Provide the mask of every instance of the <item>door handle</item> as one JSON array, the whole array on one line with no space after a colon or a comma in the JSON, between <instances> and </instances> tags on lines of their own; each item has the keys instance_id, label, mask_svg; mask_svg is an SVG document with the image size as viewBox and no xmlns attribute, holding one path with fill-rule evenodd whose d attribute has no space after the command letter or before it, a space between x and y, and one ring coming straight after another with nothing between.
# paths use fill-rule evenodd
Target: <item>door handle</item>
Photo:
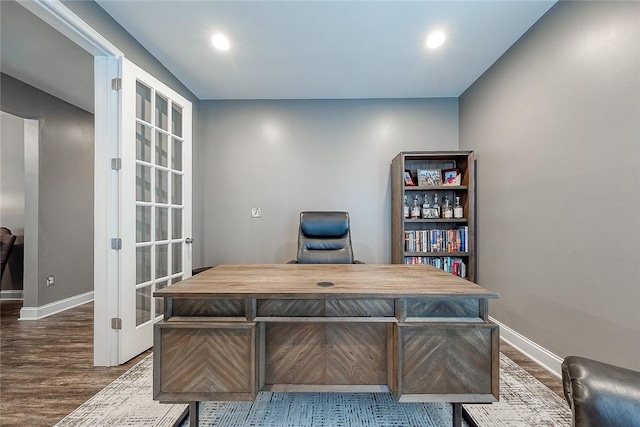
<instances>
[{"instance_id":1,"label":"door handle","mask_svg":"<svg viewBox=\"0 0 640 427\"><path fill-rule=\"evenodd\" d=\"M186 238L185 241L186 244L192 244L194 243L194 239L189 237L190 238Z\"/></svg>"}]
</instances>

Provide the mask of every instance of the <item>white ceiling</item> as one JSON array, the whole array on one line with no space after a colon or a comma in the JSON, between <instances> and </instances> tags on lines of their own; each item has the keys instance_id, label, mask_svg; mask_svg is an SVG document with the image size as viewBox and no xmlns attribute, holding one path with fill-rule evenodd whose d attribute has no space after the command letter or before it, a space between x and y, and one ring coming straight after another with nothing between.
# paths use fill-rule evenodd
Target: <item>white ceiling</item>
<instances>
[{"instance_id":1,"label":"white ceiling","mask_svg":"<svg viewBox=\"0 0 640 427\"><path fill-rule=\"evenodd\" d=\"M26 9L14 1L0 0L0 70L4 73L90 112L94 109L93 101L94 95L93 57Z\"/></svg>"},{"instance_id":2,"label":"white ceiling","mask_svg":"<svg viewBox=\"0 0 640 427\"><path fill-rule=\"evenodd\" d=\"M115 19L200 99L305 99L458 97L553 5L555 1L187 1L121 1L97 0L98 4ZM443 29L448 36L445 45L436 51L426 51L425 36L434 29ZM233 44L230 51L222 54L211 47L210 38L217 30L227 34Z\"/></svg>"},{"instance_id":3,"label":"white ceiling","mask_svg":"<svg viewBox=\"0 0 640 427\"><path fill-rule=\"evenodd\" d=\"M98 4L117 21L200 99L330 99L458 97L554 4L556 0L448 1L239 1L97 0ZM89 111L93 110L93 81L91 57L16 3L2 0L1 67L2 71ZM427 50L424 43L427 33L438 28L446 32L447 40L439 50ZM212 34L218 31L226 33L231 40L231 49L225 53L215 51L210 42ZM70 64L80 63L81 70L70 70Z\"/></svg>"}]
</instances>

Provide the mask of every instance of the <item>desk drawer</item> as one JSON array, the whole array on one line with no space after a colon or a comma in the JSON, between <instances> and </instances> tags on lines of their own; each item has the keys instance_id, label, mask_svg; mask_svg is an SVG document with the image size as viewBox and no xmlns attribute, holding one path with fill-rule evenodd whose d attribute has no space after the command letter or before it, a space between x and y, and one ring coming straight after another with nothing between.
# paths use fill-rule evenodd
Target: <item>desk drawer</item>
<instances>
[{"instance_id":1,"label":"desk drawer","mask_svg":"<svg viewBox=\"0 0 640 427\"><path fill-rule=\"evenodd\" d=\"M217 400L254 400L257 392L257 347L258 337L256 323L168 322L161 322L155 325L154 334L154 398L163 402L183 402Z\"/></svg>"},{"instance_id":2,"label":"desk drawer","mask_svg":"<svg viewBox=\"0 0 640 427\"><path fill-rule=\"evenodd\" d=\"M169 298L170 306L168 311L172 317L245 317L246 309L246 299L224 299L202 298Z\"/></svg>"},{"instance_id":3,"label":"desk drawer","mask_svg":"<svg viewBox=\"0 0 640 427\"><path fill-rule=\"evenodd\" d=\"M408 299L406 302L406 313L408 318L481 318L480 301L477 299L452 299L424 298L422 299Z\"/></svg>"},{"instance_id":4,"label":"desk drawer","mask_svg":"<svg viewBox=\"0 0 640 427\"><path fill-rule=\"evenodd\" d=\"M263 317L394 317L394 299L307 299L297 300L275 299L263 299L258 301L257 310L257 315Z\"/></svg>"},{"instance_id":5,"label":"desk drawer","mask_svg":"<svg viewBox=\"0 0 640 427\"><path fill-rule=\"evenodd\" d=\"M485 403L497 401L499 394L499 327L493 323L479 324L406 323L395 325L396 347L394 351L395 371L396 377L392 388L396 393L397 399L402 402L421 401L438 401L470 403Z\"/></svg>"}]
</instances>

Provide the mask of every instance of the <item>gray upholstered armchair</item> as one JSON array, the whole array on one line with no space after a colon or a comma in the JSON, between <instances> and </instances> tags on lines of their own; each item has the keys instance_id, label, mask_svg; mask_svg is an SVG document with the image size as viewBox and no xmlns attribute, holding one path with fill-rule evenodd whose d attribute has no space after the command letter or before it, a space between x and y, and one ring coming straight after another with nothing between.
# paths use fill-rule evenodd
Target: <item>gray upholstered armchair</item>
<instances>
[{"instance_id":1,"label":"gray upholstered armchair","mask_svg":"<svg viewBox=\"0 0 640 427\"><path fill-rule=\"evenodd\" d=\"M640 372L635 371L578 356L570 356L565 358L562 364L562 373L564 394L572 412L574 427L640 427Z\"/></svg>"},{"instance_id":2,"label":"gray upholstered armchair","mask_svg":"<svg viewBox=\"0 0 640 427\"><path fill-rule=\"evenodd\" d=\"M300 221L298 239L297 259L289 263L312 264L340 264L363 263L354 259L351 239L349 214L345 212L319 211L300 212Z\"/></svg>"}]
</instances>

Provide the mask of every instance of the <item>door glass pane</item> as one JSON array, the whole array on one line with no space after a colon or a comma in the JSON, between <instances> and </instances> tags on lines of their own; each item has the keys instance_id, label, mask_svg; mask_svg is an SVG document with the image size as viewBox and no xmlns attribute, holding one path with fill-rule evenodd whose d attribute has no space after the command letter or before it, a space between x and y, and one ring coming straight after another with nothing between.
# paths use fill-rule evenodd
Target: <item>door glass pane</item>
<instances>
[{"instance_id":1,"label":"door glass pane","mask_svg":"<svg viewBox=\"0 0 640 427\"><path fill-rule=\"evenodd\" d=\"M174 103L172 106L172 134L182 137L182 108Z\"/></svg>"},{"instance_id":2,"label":"door glass pane","mask_svg":"<svg viewBox=\"0 0 640 427\"><path fill-rule=\"evenodd\" d=\"M163 298L155 298L155 313L156 317L162 315L164 312L164 303ZM156 283L155 291L166 287L167 285L167 281L163 281Z\"/></svg>"},{"instance_id":3,"label":"door glass pane","mask_svg":"<svg viewBox=\"0 0 640 427\"><path fill-rule=\"evenodd\" d=\"M171 168L175 170L182 171L182 141L176 138L172 138L173 143L172 152L172 161Z\"/></svg>"},{"instance_id":4,"label":"door glass pane","mask_svg":"<svg viewBox=\"0 0 640 427\"><path fill-rule=\"evenodd\" d=\"M150 320L151 318L151 301L152 289L151 285L136 289L136 327Z\"/></svg>"},{"instance_id":5,"label":"door glass pane","mask_svg":"<svg viewBox=\"0 0 640 427\"><path fill-rule=\"evenodd\" d=\"M168 130L168 100L158 94L156 94L156 126L164 130Z\"/></svg>"},{"instance_id":6,"label":"door glass pane","mask_svg":"<svg viewBox=\"0 0 640 427\"><path fill-rule=\"evenodd\" d=\"M177 276L179 277L175 277L171 279L171 284L174 284L179 282L182 281L183 277L184 276Z\"/></svg>"},{"instance_id":7,"label":"door glass pane","mask_svg":"<svg viewBox=\"0 0 640 427\"><path fill-rule=\"evenodd\" d=\"M139 123L136 123L136 159L147 162L151 163L151 130L150 128Z\"/></svg>"},{"instance_id":8,"label":"door glass pane","mask_svg":"<svg viewBox=\"0 0 640 427\"><path fill-rule=\"evenodd\" d=\"M160 203L167 204L168 202L168 172L161 170L156 170L156 203Z\"/></svg>"},{"instance_id":9,"label":"door glass pane","mask_svg":"<svg viewBox=\"0 0 640 427\"><path fill-rule=\"evenodd\" d=\"M150 206L136 206L136 242L149 242L151 239L151 213L152 211Z\"/></svg>"},{"instance_id":10,"label":"door glass pane","mask_svg":"<svg viewBox=\"0 0 640 427\"><path fill-rule=\"evenodd\" d=\"M168 166L168 138L167 134L162 133L158 131L156 132L155 153L156 155L155 160L155 164L162 166Z\"/></svg>"},{"instance_id":11,"label":"door glass pane","mask_svg":"<svg viewBox=\"0 0 640 427\"><path fill-rule=\"evenodd\" d=\"M172 243L172 274L179 273L177 272L182 272L182 242Z\"/></svg>"},{"instance_id":12,"label":"door glass pane","mask_svg":"<svg viewBox=\"0 0 640 427\"><path fill-rule=\"evenodd\" d=\"M164 314L164 303L163 298L155 298L155 315L156 317L161 316Z\"/></svg>"},{"instance_id":13,"label":"door glass pane","mask_svg":"<svg viewBox=\"0 0 640 427\"><path fill-rule=\"evenodd\" d=\"M182 208L172 208L172 239L182 238Z\"/></svg>"},{"instance_id":14,"label":"door glass pane","mask_svg":"<svg viewBox=\"0 0 640 427\"><path fill-rule=\"evenodd\" d=\"M169 212L168 214L169 208L157 207L156 210L156 231L155 238L157 241L168 240L168 222Z\"/></svg>"},{"instance_id":15,"label":"door glass pane","mask_svg":"<svg viewBox=\"0 0 640 427\"><path fill-rule=\"evenodd\" d=\"M141 165L136 165L136 201L151 202L151 168Z\"/></svg>"},{"instance_id":16,"label":"door glass pane","mask_svg":"<svg viewBox=\"0 0 640 427\"><path fill-rule=\"evenodd\" d=\"M148 123L152 122L151 121L151 89L140 82L136 82L136 118L140 119Z\"/></svg>"},{"instance_id":17,"label":"door glass pane","mask_svg":"<svg viewBox=\"0 0 640 427\"><path fill-rule=\"evenodd\" d=\"M168 252L169 244L160 244L156 246L156 279L162 278L168 275L168 267L169 261L168 256Z\"/></svg>"},{"instance_id":18,"label":"door glass pane","mask_svg":"<svg viewBox=\"0 0 640 427\"><path fill-rule=\"evenodd\" d=\"M181 205L182 203L182 175L173 173L172 176L173 179L172 184L172 204L176 204Z\"/></svg>"},{"instance_id":19,"label":"door glass pane","mask_svg":"<svg viewBox=\"0 0 640 427\"><path fill-rule=\"evenodd\" d=\"M139 284L147 282L151 280L151 248L152 247L148 246L136 248L136 284Z\"/></svg>"}]
</instances>

